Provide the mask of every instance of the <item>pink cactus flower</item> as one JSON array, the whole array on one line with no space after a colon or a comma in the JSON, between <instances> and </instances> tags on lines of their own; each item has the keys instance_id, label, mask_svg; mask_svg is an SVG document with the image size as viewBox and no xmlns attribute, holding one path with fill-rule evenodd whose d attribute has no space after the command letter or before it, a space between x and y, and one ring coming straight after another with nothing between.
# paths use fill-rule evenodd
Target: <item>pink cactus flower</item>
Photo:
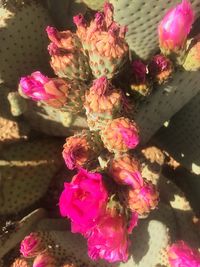
<instances>
[{"instance_id":1,"label":"pink cactus flower","mask_svg":"<svg viewBox=\"0 0 200 267\"><path fill-rule=\"evenodd\" d=\"M37 256L37 255L45 250L45 246L41 238L38 233L32 233L25 237L21 243L20 247L20 251L24 257L29 258L31 258Z\"/></svg>"},{"instance_id":2,"label":"pink cactus flower","mask_svg":"<svg viewBox=\"0 0 200 267\"><path fill-rule=\"evenodd\" d=\"M108 194L106 189L103 183L102 175L98 173L91 173L84 169L80 169L77 175L74 176L71 183L65 183L65 188L60 197L59 204L60 212L63 217L67 217L71 219L72 225L72 232L79 232L83 234L88 230L95 225L98 218L103 213L104 213L108 198Z\"/></svg>"},{"instance_id":3,"label":"pink cactus flower","mask_svg":"<svg viewBox=\"0 0 200 267\"><path fill-rule=\"evenodd\" d=\"M182 2L173 8L169 10L160 23L158 27L158 31L159 39L161 50L165 51L174 52L183 48L185 44L188 35L191 29L194 19L194 15L190 2L186 0L182 0Z\"/></svg>"},{"instance_id":4,"label":"pink cactus flower","mask_svg":"<svg viewBox=\"0 0 200 267\"><path fill-rule=\"evenodd\" d=\"M26 77L22 77L20 80L20 84L19 82L20 89L24 95L31 98L36 101L44 100L48 100L53 97L52 96L52 95L45 92L44 85L46 83L50 80L47 76L44 76L41 72L37 71Z\"/></svg>"},{"instance_id":5,"label":"pink cactus flower","mask_svg":"<svg viewBox=\"0 0 200 267\"><path fill-rule=\"evenodd\" d=\"M59 108L63 106L67 101L68 91L71 85L64 80L60 78L49 78L45 76L38 71L33 73L29 76L21 78L20 82L19 89L22 93L23 94L35 101L43 101L47 103L47 104L56 108Z\"/></svg>"},{"instance_id":6,"label":"pink cactus flower","mask_svg":"<svg viewBox=\"0 0 200 267\"><path fill-rule=\"evenodd\" d=\"M55 267L57 266L56 261L54 257L48 253L42 253L44 254L40 254L34 259L33 266L34 267Z\"/></svg>"},{"instance_id":7,"label":"pink cactus flower","mask_svg":"<svg viewBox=\"0 0 200 267\"><path fill-rule=\"evenodd\" d=\"M188 246L184 241L178 241L169 248L168 252L168 256L169 262L172 267L200 267L200 253L197 249L193 249Z\"/></svg>"},{"instance_id":8,"label":"pink cactus flower","mask_svg":"<svg viewBox=\"0 0 200 267\"><path fill-rule=\"evenodd\" d=\"M112 216L109 214L105 214L107 215L102 216L99 221L97 225L88 233L88 254L93 260L104 259L111 263L114 262L121 261L126 262L128 259L128 237L127 230L125 224L124 218L119 215Z\"/></svg>"}]
</instances>

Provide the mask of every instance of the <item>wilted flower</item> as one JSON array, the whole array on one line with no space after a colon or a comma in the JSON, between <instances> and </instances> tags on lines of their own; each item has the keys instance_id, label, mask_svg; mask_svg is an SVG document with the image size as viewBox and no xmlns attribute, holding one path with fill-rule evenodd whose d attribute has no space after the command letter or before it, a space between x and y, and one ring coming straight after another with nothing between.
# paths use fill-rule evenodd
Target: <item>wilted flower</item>
<instances>
[{"instance_id":1,"label":"wilted flower","mask_svg":"<svg viewBox=\"0 0 200 267\"><path fill-rule=\"evenodd\" d=\"M100 142L96 143L94 139L95 139L95 135L89 133L85 131L81 133L73 136L68 137L66 140L62 154L66 164L68 168L72 170L73 169L83 167L91 163L99 154L101 150L101 146Z\"/></svg>"},{"instance_id":2,"label":"wilted flower","mask_svg":"<svg viewBox=\"0 0 200 267\"><path fill-rule=\"evenodd\" d=\"M128 28L119 26L113 19L113 6L108 3L104 3L104 12L97 12L94 17L88 26L82 16L79 15L74 18L74 21L77 27L77 34L80 38L84 48L88 53L90 66L92 70L93 75L97 78L106 75L109 79L119 72L126 62L128 58L128 53L129 49L127 44L125 40L125 35Z\"/></svg>"},{"instance_id":3,"label":"wilted flower","mask_svg":"<svg viewBox=\"0 0 200 267\"><path fill-rule=\"evenodd\" d=\"M111 216L110 214L106 214L99 219L98 223L88 234L88 253L90 257L94 260L103 259L107 260L109 262L114 262L121 261L126 262L128 259L128 236L125 222L123 217L120 215Z\"/></svg>"},{"instance_id":4,"label":"wilted flower","mask_svg":"<svg viewBox=\"0 0 200 267\"><path fill-rule=\"evenodd\" d=\"M51 254L47 253L42 253L44 254L40 254L34 259L33 266L34 267L56 267L57 265L56 266L56 261L54 257Z\"/></svg>"},{"instance_id":5,"label":"wilted flower","mask_svg":"<svg viewBox=\"0 0 200 267\"><path fill-rule=\"evenodd\" d=\"M22 242L21 241L20 251L24 257L29 258L31 258L36 256L45 250L45 245L41 238L39 234L35 232L33 232L24 238Z\"/></svg>"},{"instance_id":6,"label":"wilted flower","mask_svg":"<svg viewBox=\"0 0 200 267\"><path fill-rule=\"evenodd\" d=\"M160 47L163 53L168 54L172 52L176 52L183 49L185 45L187 38L194 20L194 15L190 2L186 0L182 0L182 2L173 8L169 10L160 23L158 27L158 31Z\"/></svg>"},{"instance_id":7,"label":"wilted flower","mask_svg":"<svg viewBox=\"0 0 200 267\"><path fill-rule=\"evenodd\" d=\"M133 149L138 145L139 141L139 131L137 126L135 122L128 119L128 118L121 117L116 119L115 119L108 122L106 126L101 132L101 138L103 142L105 147L111 152L117 153L126 152L130 149Z\"/></svg>"},{"instance_id":8,"label":"wilted flower","mask_svg":"<svg viewBox=\"0 0 200 267\"><path fill-rule=\"evenodd\" d=\"M149 210L155 209L158 203L158 199L159 195L157 191L153 185L149 182L145 182L143 186L141 188L137 189L129 189L128 202L129 207L133 212L137 212L140 216L146 215L151 211Z\"/></svg>"},{"instance_id":9,"label":"wilted flower","mask_svg":"<svg viewBox=\"0 0 200 267\"><path fill-rule=\"evenodd\" d=\"M157 54L159 55L155 55L151 60L148 66L149 73L153 80L160 84L168 80L171 75L173 71L173 64L170 59L161 54Z\"/></svg>"},{"instance_id":10,"label":"wilted flower","mask_svg":"<svg viewBox=\"0 0 200 267\"><path fill-rule=\"evenodd\" d=\"M148 71L147 68L146 64L145 64L140 60L133 60L131 64L131 89L136 92L144 96L148 95L150 92L150 85L147 76Z\"/></svg>"},{"instance_id":11,"label":"wilted flower","mask_svg":"<svg viewBox=\"0 0 200 267\"><path fill-rule=\"evenodd\" d=\"M170 246L170 247L168 251L168 257L171 267L199 267L200 265L200 253L197 249L193 249L188 246L184 241L179 241Z\"/></svg>"},{"instance_id":12,"label":"wilted flower","mask_svg":"<svg viewBox=\"0 0 200 267\"><path fill-rule=\"evenodd\" d=\"M80 169L77 175L74 176L71 183L65 183L65 188L60 197L59 203L60 211L62 216L70 218L72 223L72 232L79 232L83 234L92 227L96 224L98 217L104 213L108 198L108 194L106 189L103 183L102 175L98 173L90 173L83 169Z\"/></svg>"}]
</instances>

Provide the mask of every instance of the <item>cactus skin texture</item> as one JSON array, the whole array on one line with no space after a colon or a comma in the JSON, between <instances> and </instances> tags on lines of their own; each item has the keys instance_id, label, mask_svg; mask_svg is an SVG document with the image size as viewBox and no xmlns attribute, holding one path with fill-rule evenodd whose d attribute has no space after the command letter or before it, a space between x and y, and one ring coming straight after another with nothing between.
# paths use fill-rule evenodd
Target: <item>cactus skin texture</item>
<instances>
[{"instance_id":1,"label":"cactus skin texture","mask_svg":"<svg viewBox=\"0 0 200 267\"><path fill-rule=\"evenodd\" d=\"M12 115L10 108L9 102L7 98L9 91L10 90L3 85L1 85L0 88L0 145L17 141L21 139L26 139L28 135L29 131L29 127L22 121L17 121Z\"/></svg>"},{"instance_id":2,"label":"cactus skin texture","mask_svg":"<svg viewBox=\"0 0 200 267\"><path fill-rule=\"evenodd\" d=\"M159 23L164 16L167 10L168 10L176 4L181 2L178 0L171 1L159 0L146 1L136 0L110 0L114 7L115 12L114 15L115 20L122 25L128 25L128 30L126 39L129 45L130 49L134 51L139 57L146 60L156 52L158 47L158 42L157 27ZM191 0L192 7L195 11L197 18L200 13L199 0Z\"/></svg>"},{"instance_id":3,"label":"cactus skin texture","mask_svg":"<svg viewBox=\"0 0 200 267\"><path fill-rule=\"evenodd\" d=\"M83 0L84 3L90 8L94 10L101 10L103 7L103 5L105 1L103 0Z\"/></svg>"},{"instance_id":4,"label":"cactus skin texture","mask_svg":"<svg viewBox=\"0 0 200 267\"><path fill-rule=\"evenodd\" d=\"M31 72L34 69L38 69L42 70L47 73L50 71L50 67L48 65L48 54L46 50L48 42L47 38L44 33L44 30L47 25L52 24L51 18L49 16L46 10L42 5L38 4L33 1L32 0L31 4L29 0L29 4L25 4L20 8L12 9L12 12L5 7L0 6L0 15L2 18L0 23L1 35L1 40L3 40L0 45L0 56L1 60L0 73L0 82L3 82L10 86L16 86L18 82L19 77L26 74Z\"/></svg>"},{"instance_id":5,"label":"cactus skin texture","mask_svg":"<svg viewBox=\"0 0 200 267\"><path fill-rule=\"evenodd\" d=\"M76 114L71 112L60 109L55 108L41 102L37 102L27 99L21 97L21 101L15 101L15 98L19 98L19 95L16 91L11 98L10 93L8 98L11 106L11 110L17 110L17 113L20 114L22 113L25 119L30 126L32 128L38 131L44 132L46 134L56 136L67 136L74 133L74 131L78 130L82 130L88 128L87 123L85 116Z\"/></svg>"},{"instance_id":6,"label":"cactus skin texture","mask_svg":"<svg viewBox=\"0 0 200 267\"><path fill-rule=\"evenodd\" d=\"M43 209L38 209L36 210L35 210L18 221L17 220L14 224L14 228L13 230L9 230L7 234L5 234L1 235L0 242L0 248L1 246L0 255L0 259L2 258L12 249L27 235L35 228L38 222L46 217L47 215L46 211Z\"/></svg>"},{"instance_id":7,"label":"cactus skin texture","mask_svg":"<svg viewBox=\"0 0 200 267\"><path fill-rule=\"evenodd\" d=\"M183 66L186 71L196 71L200 69L200 34L193 38L190 44L189 45L188 52L184 62Z\"/></svg>"},{"instance_id":8,"label":"cactus skin texture","mask_svg":"<svg viewBox=\"0 0 200 267\"><path fill-rule=\"evenodd\" d=\"M28 207L38 201L46 192L53 177L59 169L62 163L62 160L60 155L61 149L60 142L53 139L48 139L44 140L18 143L6 146L1 152L0 169L1 178L0 205L0 215L14 214Z\"/></svg>"}]
</instances>

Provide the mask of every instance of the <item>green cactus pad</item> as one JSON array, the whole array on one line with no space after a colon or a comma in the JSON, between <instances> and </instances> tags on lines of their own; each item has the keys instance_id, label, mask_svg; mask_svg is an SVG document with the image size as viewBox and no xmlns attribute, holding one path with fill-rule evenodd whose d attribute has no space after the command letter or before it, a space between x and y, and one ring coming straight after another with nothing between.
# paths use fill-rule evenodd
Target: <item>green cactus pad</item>
<instances>
[{"instance_id":1,"label":"green cactus pad","mask_svg":"<svg viewBox=\"0 0 200 267\"><path fill-rule=\"evenodd\" d=\"M1 63L0 68L0 82L4 82L11 86L16 86L21 75L22 76L28 74L34 70L32 69L39 69L42 71L47 72L51 69L48 65L48 56L46 46L47 48L48 41L45 32L44 32L47 25L51 25L52 22L45 8L42 6L33 2L28 5L25 5L21 8L11 12L5 7L0 7L0 15L1 19L0 24L1 35L0 52Z\"/></svg>"},{"instance_id":2,"label":"green cactus pad","mask_svg":"<svg viewBox=\"0 0 200 267\"><path fill-rule=\"evenodd\" d=\"M101 10L103 7L103 3L104 5L105 0L83 0L84 3L90 8L94 10Z\"/></svg>"},{"instance_id":3,"label":"green cactus pad","mask_svg":"<svg viewBox=\"0 0 200 267\"><path fill-rule=\"evenodd\" d=\"M29 127L22 121L18 121L14 118L13 117L10 110L10 105L7 98L8 94L10 90L4 86L2 84L0 87L0 144L3 143L7 143L14 142L21 139L26 139L28 135L29 131Z\"/></svg>"},{"instance_id":4,"label":"green cactus pad","mask_svg":"<svg viewBox=\"0 0 200 267\"><path fill-rule=\"evenodd\" d=\"M81 115L72 114L71 112L62 111L46 105L43 103L38 103L30 100L26 100L28 101L28 106L27 110L24 114L24 116L28 121L31 127L36 130L41 131L49 135L60 136L67 136L71 134L76 130L81 130L87 128L87 122L85 117Z\"/></svg>"},{"instance_id":5,"label":"green cactus pad","mask_svg":"<svg viewBox=\"0 0 200 267\"><path fill-rule=\"evenodd\" d=\"M52 139L46 139L41 141L23 142L14 144L10 146L7 146L2 150L0 160L1 187L0 196L0 214L4 215L16 213L28 207L37 201L45 194L52 179L62 164L62 160L60 156L61 152L61 146L59 141Z\"/></svg>"}]
</instances>

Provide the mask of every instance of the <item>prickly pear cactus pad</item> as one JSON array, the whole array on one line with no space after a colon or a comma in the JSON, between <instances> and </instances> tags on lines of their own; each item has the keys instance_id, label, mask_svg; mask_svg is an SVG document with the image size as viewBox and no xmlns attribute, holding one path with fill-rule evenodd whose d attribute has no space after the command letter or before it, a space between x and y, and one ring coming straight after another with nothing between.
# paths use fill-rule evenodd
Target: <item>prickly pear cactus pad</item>
<instances>
[{"instance_id":1,"label":"prickly pear cactus pad","mask_svg":"<svg viewBox=\"0 0 200 267\"><path fill-rule=\"evenodd\" d=\"M48 58L46 48L48 42L44 32L46 25L53 24L45 8L39 4L32 2L32 3L26 4L19 8L12 10L13 11L8 10L6 6L0 6L0 32L1 36L0 53L1 62L0 71L0 83L4 82L11 86L16 86L19 78L19 76L29 73L31 70L39 68L44 70L49 71L48 62Z\"/></svg>"},{"instance_id":2,"label":"prickly pear cactus pad","mask_svg":"<svg viewBox=\"0 0 200 267\"><path fill-rule=\"evenodd\" d=\"M110 0L114 7L115 11L115 17L116 21L122 25L128 25L128 31L126 37L126 39L131 49L140 57L144 59L147 59L154 54L157 50L158 45L157 32L157 26L160 21L169 9L173 7L176 4L181 2L178 0L172 1L158 0L154 1L128 0ZM192 5L197 17L199 16L200 12L200 4L198 0L191 0Z\"/></svg>"},{"instance_id":3,"label":"prickly pear cactus pad","mask_svg":"<svg viewBox=\"0 0 200 267\"><path fill-rule=\"evenodd\" d=\"M4 143L14 142L21 139L25 139L28 137L29 129L25 122L21 121L17 121L12 115L10 109L10 105L8 100L7 97L10 90L6 87L2 85L0 87L0 144L6 144Z\"/></svg>"},{"instance_id":4,"label":"prickly pear cactus pad","mask_svg":"<svg viewBox=\"0 0 200 267\"><path fill-rule=\"evenodd\" d=\"M53 139L45 139L47 140L17 143L10 146L6 146L1 153L0 166L1 182L0 201L1 199L0 214L3 215L16 213L28 207L36 202L44 195L47 190L51 180L60 167L62 163L59 155L60 151L60 142Z\"/></svg>"},{"instance_id":5,"label":"prickly pear cactus pad","mask_svg":"<svg viewBox=\"0 0 200 267\"><path fill-rule=\"evenodd\" d=\"M105 1L103 0L83 0L84 3L86 3L86 5L90 8L94 10L99 10L103 9L103 5Z\"/></svg>"}]
</instances>

